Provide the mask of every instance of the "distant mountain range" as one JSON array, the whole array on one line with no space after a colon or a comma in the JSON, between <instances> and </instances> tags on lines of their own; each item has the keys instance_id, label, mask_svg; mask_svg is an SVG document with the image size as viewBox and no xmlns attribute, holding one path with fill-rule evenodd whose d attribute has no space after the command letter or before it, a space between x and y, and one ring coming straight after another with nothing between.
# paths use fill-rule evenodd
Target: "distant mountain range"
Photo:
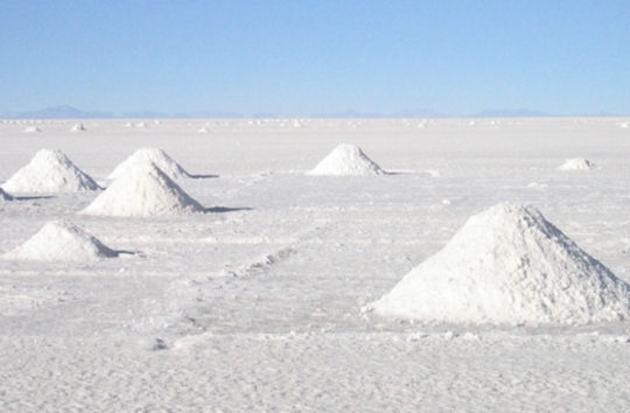
<instances>
[{"instance_id":1,"label":"distant mountain range","mask_svg":"<svg viewBox=\"0 0 630 413\"><path fill-rule=\"evenodd\" d=\"M148 118L152 119L173 118L236 118L243 117L238 114L229 112L200 112L180 113L170 114L162 112L152 111L142 111L118 113L102 111L86 111L67 105L55 106L33 111L0 114L0 118L11 119L144 119Z\"/></svg>"},{"instance_id":2,"label":"distant mountain range","mask_svg":"<svg viewBox=\"0 0 630 413\"><path fill-rule=\"evenodd\" d=\"M272 113L261 113L246 115L233 112L207 111L168 113L153 111L142 111L118 113L102 111L86 111L67 105L62 105L31 111L0 114L0 118L7 119L132 119L162 119L166 118L181 119L228 118L275 118L282 117ZM390 114L383 114L350 110L341 112L321 113L298 117L342 119L347 118L449 118L454 117L477 118L507 118L530 117L544 117L559 116L540 111L528 109L513 109L486 110L467 115L449 115L428 109L421 109L417 110L401 112ZM620 116L617 114L600 112L591 114L575 115L576 116Z\"/></svg>"},{"instance_id":3,"label":"distant mountain range","mask_svg":"<svg viewBox=\"0 0 630 413\"><path fill-rule=\"evenodd\" d=\"M528 109L516 109L514 110L485 110L477 113L473 115L473 117L484 118L492 117L503 118L534 117L548 117L553 115L544 112Z\"/></svg>"},{"instance_id":4,"label":"distant mountain range","mask_svg":"<svg viewBox=\"0 0 630 413\"><path fill-rule=\"evenodd\" d=\"M85 111L66 105L51 107L38 110L25 112L1 114L3 118L16 119L78 119L101 118L109 118L113 117L113 114L108 112L94 111Z\"/></svg>"}]
</instances>

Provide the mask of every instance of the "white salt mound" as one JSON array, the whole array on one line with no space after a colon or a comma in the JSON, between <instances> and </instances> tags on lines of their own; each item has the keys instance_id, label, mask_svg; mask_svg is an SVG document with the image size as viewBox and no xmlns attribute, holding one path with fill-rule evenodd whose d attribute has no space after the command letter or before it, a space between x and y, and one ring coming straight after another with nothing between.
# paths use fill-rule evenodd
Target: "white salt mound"
<instances>
[{"instance_id":1,"label":"white salt mound","mask_svg":"<svg viewBox=\"0 0 630 413\"><path fill-rule=\"evenodd\" d=\"M58 150L40 149L28 164L19 170L8 180L1 186L4 190L15 193L38 193L90 191L100 189L97 183L89 176L73 164L64 153Z\"/></svg>"},{"instance_id":2,"label":"white salt mound","mask_svg":"<svg viewBox=\"0 0 630 413\"><path fill-rule=\"evenodd\" d=\"M125 174L117 179L87 207L82 212L82 214L112 216L146 216L184 214L190 213L203 212L204 208L186 193L170 178L154 164L143 164L139 163L128 169Z\"/></svg>"},{"instance_id":3,"label":"white salt mound","mask_svg":"<svg viewBox=\"0 0 630 413\"><path fill-rule=\"evenodd\" d=\"M571 158L573 159L568 159L561 165L556 169L563 171L585 171L593 169L594 165L589 161L583 158Z\"/></svg>"},{"instance_id":4,"label":"white salt mound","mask_svg":"<svg viewBox=\"0 0 630 413\"><path fill-rule=\"evenodd\" d=\"M85 126L81 123L76 123L70 130L70 131L75 132L85 131L86 130Z\"/></svg>"},{"instance_id":5,"label":"white salt mound","mask_svg":"<svg viewBox=\"0 0 630 413\"><path fill-rule=\"evenodd\" d=\"M118 256L118 253L103 245L100 241L72 223L64 221L54 221L46 224L41 230L28 240L13 250L7 253L2 257L9 259L48 260L75 261L81 261L112 257Z\"/></svg>"},{"instance_id":6,"label":"white salt mound","mask_svg":"<svg viewBox=\"0 0 630 413\"><path fill-rule=\"evenodd\" d=\"M12 201L13 199L13 197L5 192L1 187L0 189L0 202L8 201Z\"/></svg>"},{"instance_id":7,"label":"white salt mound","mask_svg":"<svg viewBox=\"0 0 630 413\"><path fill-rule=\"evenodd\" d=\"M30 126L30 127L25 128L24 132L27 133L39 133L43 131L38 127L34 126Z\"/></svg>"},{"instance_id":8,"label":"white salt mound","mask_svg":"<svg viewBox=\"0 0 630 413\"><path fill-rule=\"evenodd\" d=\"M315 166L317 167L306 173L310 175L325 175L348 176L379 175L383 175L387 173L379 167L379 166L365 155L359 147L348 144L340 144L327 156Z\"/></svg>"},{"instance_id":9,"label":"white salt mound","mask_svg":"<svg viewBox=\"0 0 630 413\"><path fill-rule=\"evenodd\" d=\"M163 150L154 148L141 148L116 167L114 171L107 178L113 180L127 173L130 168L134 168L136 164L155 164L158 168L172 179L177 179L181 177L186 177L190 176L187 171L167 154Z\"/></svg>"},{"instance_id":10,"label":"white salt mound","mask_svg":"<svg viewBox=\"0 0 630 413\"><path fill-rule=\"evenodd\" d=\"M555 226L550 223L534 208L505 204L500 204L470 218L443 249L408 273L390 292L367 307L381 315L435 322L508 324L513 325L534 323L577 324L624 319L630 315L630 286L619 279L606 267L581 249Z\"/></svg>"}]
</instances>

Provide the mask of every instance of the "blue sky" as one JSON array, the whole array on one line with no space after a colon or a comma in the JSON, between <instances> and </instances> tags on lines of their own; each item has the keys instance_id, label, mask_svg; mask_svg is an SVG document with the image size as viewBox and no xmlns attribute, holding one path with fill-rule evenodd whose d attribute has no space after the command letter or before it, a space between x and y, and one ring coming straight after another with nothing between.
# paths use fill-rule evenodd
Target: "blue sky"
<instances>
[{"instance_id":1,"label":"blue sky","mask_svg":"<svg viewBox=\"0 0 630 413\"><path fill-rule=\"evenodd\" d=\"M625 0L459 0L205 0L40 0L1 0L0 9L0 112L30 110L65 104L83 109L121 112L147 110L167 112L226 111L244 114L271 113L290 117L347 111L387 114L426 109L449 115L467 115L487 109L533 109L560 115L576 115L606 112L630 115L630 4Z\"/></svg>"}]
</instances>

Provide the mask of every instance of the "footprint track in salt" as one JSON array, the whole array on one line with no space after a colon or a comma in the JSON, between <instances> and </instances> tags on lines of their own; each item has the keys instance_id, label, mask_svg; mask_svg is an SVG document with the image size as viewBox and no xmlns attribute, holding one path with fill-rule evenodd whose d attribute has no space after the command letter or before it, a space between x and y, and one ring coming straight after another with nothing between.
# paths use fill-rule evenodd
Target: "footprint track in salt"
<instances>
[{"instance_id":1,"label":"footprint track in salt","mask_svg":"<svg viewBox=\"0 0 630 413\"><path fill-rule=\"evenodd\" d=\"M235 269L224 269L223 273L227 276L231 276L241 278L262 275L272 267L298 253L295 249L289 248L282 248L257 259L250 263Z\"/></svg>"},{"instance_id":2,"label":"footprint track in salt","mask_svg":"<svg viewBox=\"0 0 630 413\"><path fill-rule=\"evenodd\" d=\"M221 244L230 243L235 245L252 246L268 245L272 246L271 250L262 254L251 260L240 261L235 263L227 262L221 270L200 275L189 274L186 278L173 280L166 289L162 303L154 303L156 307L149 310L146 319L136 320L136 325L142 328L147 324L153 328L153 333L160 334L160 329L156 326L161 326L165 334L173 333L177 335L186 334L198 334L210 327L208 321L202 321L206 316L210 303L214 304L218 300L230 300L230 296L224 296L225 291L231 291L236 295L241 288L248 290L251 281L262 278L274 271L276 267L299 254L300 242L317 236L329 223L320 222L299 232L293 238L279 237L280 238L228 234L203 240L200 242ZM239 287L228 281L220 280L230 280L245 283Z\"/></svg>"}]
</instances>

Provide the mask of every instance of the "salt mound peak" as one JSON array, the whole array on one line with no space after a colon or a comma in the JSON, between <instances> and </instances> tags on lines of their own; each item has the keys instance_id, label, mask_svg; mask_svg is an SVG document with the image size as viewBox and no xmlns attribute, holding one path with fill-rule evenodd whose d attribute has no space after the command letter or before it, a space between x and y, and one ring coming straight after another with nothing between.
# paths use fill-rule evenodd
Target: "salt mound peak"
<instances>
[{"instance_id":1,"label":"salt mound peak","mask_svg":"<svg viewBox=\"0 0 630 413\"><path fill-rule=\"evenodd\" d=\"M8 201L12 201L13 199L13 197L5 192L1 187L0 189L0 202Z\"/></svg>"},{"instance_id":2,"label":"salt mound peak","mask_svg":"<svg viewBox=\"0 0 630 413\"><path fill-rule=\"evenodd\" d=\"M59 150L40 149L27 165L20 169L8 180L1 187L7 191L17 193L40 193L63 192L73 192L88 191L100 189L97 183L89 176L72 163L64 153Z\"/></svg>"},{"instance_id":3,"label":"salt mound peak","mask_svg":"<svg viewBox=\"0 0 630 413\"><path fill-rule=\"evenodd\" d=\"M563 171L585 171L590 170L594 168L594 166L591 162L586 159L582 158L571 158L573 159L568 159L561 165L556 169Z\"/></svg>"},{"instance_id":4,"label":"salt mound peak","mask_svg":"<svg viewBox=\"0 0 630 413\"><path fill-rule=\"evenodd\" d=\"M190 176L187 171L167 154L163 150L155 148L141 148L116 167L114 171L108 176L108 179L116 179L121 176L126 174L129 169L134 167L137 164L154 164L163 172L169 176L173 180L182 177L186 177Z\"/></svg>"},{"instance_id":5,"label":"salt mound peak","mask_svg":"<svg viewBox=\"0 0 630 413\"><path fill-rule=\"evenodd\" d=\"M315 168L308 172L309 175L331 175L343 176L382 175L387 174L378 165L365 155L359 147L349 144L340 144L327 156L323 160L319 162Z\"/></svg>"},{"instance_id":6,"label":"salt mound peak","mask_svg":"<svg viewBox=\"0 0 630 413\"><path fill-rule=\"evenodd\" d=\"M70 131L75 132L85 131L86 129L83 123L76 123L70 130Z\"/></svg>"},{"instance_id":7,"label":"salt mound peak","mask_svg":"<svg viewBox=\"0 0 630 413\"><path fill-rule=\"evenodd\" d=\"M38 232L32 237L21 245L5 254L3 257L9 259L50 260L73 261L81 261L118 256L118 253L103 245L100 241L72 223L65 221L53 221L48 223Z\"/></svg>"},{"instance_id":8,"label":"salt mound peak","mask_svg":"<svg viewBox=\"0 0 630 413\"><path fill-rule=\"evenodd\" d=\"M204 212L204 208L179 187L176 183L154 164L136 163L117 179L87 207L82 212L83 214L113 216L143 216L168 215Z\"/></svg>"},{"instance_id":9,"label":"salt mound peak","mask_svg":"<svg viewBox=\"0 0 630 413\"><path fill-rule=\"evenodd\" d=\"M561 231L549 222L535 208L506 204L499 204L469 219L444 248L408 273L390 292L367 307L382 315L436 322L484 324L577 324L624 319L630 315L630 286L619 279L606 267L581 249Z\"/></svg>"}]
</instances>

